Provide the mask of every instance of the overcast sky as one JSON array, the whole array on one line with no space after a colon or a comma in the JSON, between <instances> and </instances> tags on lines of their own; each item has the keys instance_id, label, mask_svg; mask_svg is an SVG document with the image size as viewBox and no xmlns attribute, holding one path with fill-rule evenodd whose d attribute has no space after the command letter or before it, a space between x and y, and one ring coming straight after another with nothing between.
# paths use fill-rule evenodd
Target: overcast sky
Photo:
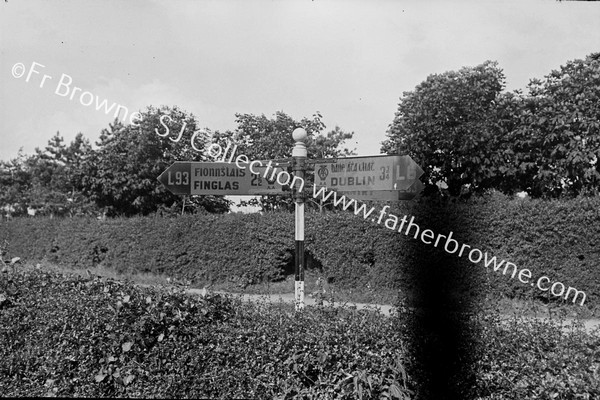
<instances>
[{"instance_id":1,"label":"overcast sky","mask_svg":"<svg viewBox=\"0 0 600 400\"><path fill-rule=\"evenodd\" d=\"M582 58L600 48L600 2L559 2L551 0L479 1L247 1L90 1L9 0L0 4L0 160L15 158L20 147L31 154L35 147L43 147L58 130L69 141L80 131L93 142L113 118L93 105L85 107L88 97L68 99L75 85L101 101L120 104L132 111L145 109L149 105L175 105L197 116L202 126L215 130L235 129L235 112L272 115L280 109L298 120L320 110L328 131L338 124L342 129L355 132L354 146L360 155L377 155L402 93L413 89L429 75L479 64L487 60L497 60L507 76L507 90L524 89L531 78L542 77L568 60ZM63 73L73 79L66 97L55 92ZM42 64L31 75L28 83L26 78L32 63ZM24 75L17 79L19 63L25 67ZM44 74L50 76L40 88Z\"/></svg>"}]
</instances>

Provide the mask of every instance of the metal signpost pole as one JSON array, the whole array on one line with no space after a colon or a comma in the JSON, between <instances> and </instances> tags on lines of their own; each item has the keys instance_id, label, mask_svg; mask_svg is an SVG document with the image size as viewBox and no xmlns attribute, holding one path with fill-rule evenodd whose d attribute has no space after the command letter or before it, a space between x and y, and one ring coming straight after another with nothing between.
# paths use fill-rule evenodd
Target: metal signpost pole
<instances>
[{"instance_id":1,"label":"metal signpost pole","mask_svg":"<svg viewBox=\"0 0 600 400\"><path fill-rule=\"evenodd\" d=\"M304 246L304 197L302 188L295 188L296 191L295 196L295 309L298 311L304 308L304 271L305 267ZM292 151L292 156L294 160L294 175L304 180L305 176L305 163L307 156L307 151L305 143L307 137L307 133L303 128L298 128L293 131L292 136L295 141L295 145Z\"/></svg>"}]
</instances>

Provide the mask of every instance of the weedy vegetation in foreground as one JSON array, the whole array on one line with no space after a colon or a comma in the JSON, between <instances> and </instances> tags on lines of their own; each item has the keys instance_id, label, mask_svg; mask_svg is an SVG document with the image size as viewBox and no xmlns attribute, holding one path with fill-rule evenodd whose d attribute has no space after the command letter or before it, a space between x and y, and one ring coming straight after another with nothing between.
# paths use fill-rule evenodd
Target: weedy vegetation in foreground
<instances>
[{"instance_id":1,"label":"weedy vegetation in foreground","mask_svg":"<svg viewBox=\"0 0 600 400\"><path fill-rule=\"evenodd\" d=\"M0 293L5 293L0 308L0 396L86 396L250 398L282 398L327 396L333 398L379 397L408 399L408 379L402 364L402 343L390 319L369 311L361 312L333 308L311 309L296 315L291 306L243 303L239 300L218 295L195 297L173 289L136 287L131 283L35 271L1 274Z\"/></svg>"},{"instance_id":2,"label":"weedy vegetation in foreground","mask_svg":"<svg viewBox=\"0 0 600 400\"><path fill-rule=\"evenodd\" d=\"M427 399L427 381L413 379L423 372L411 344L420 332L411 328L411 313L385 317L372 311L325 307L309 308L296 314L291 304L243 303L239 299L217 295L191 296L171 288L143 288L133 284L95 276L84 277L32 269L0 273L0 396L52 396L240 398ZM575 326L567 331L558 330L557 323L544 321L501 321L498 316L487 314L470 319L468 329L473 329L475 341L460 350L475 356L475 361L455 383L466 399L600 399L600 331L590 334Z\"/></svg>"}]
</instances>

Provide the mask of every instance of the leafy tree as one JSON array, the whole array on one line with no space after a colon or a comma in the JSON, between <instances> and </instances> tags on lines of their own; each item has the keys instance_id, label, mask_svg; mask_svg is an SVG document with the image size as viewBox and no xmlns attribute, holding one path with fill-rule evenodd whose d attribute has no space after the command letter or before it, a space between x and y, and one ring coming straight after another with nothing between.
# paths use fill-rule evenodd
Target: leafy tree
<instances>
[{"instance_id":1,"label":"leafy tree","mask_svg":"<svg viewBox=\"0 0 600 400\"><path fill-rule=\"evenodd\" d=\"M307 151L309 159L337 157L350 155L355 153L344 146L345 142L353 137L353 132L349 133L344 131L338 126L326 134L321 133L326 127L322 120L322 116L318 111L310 118L303 118L298 121L281 111L277 111L271 120L263 114L259 116L251 114L236 114L237 130L222 133L217 132L214 137L217 141L231 141L238 145L237 154L245 154L252 160L291 160L291 154L295 143L292 137L292 133L296 128L301 127L305 129L308 135L307 142ZM263 210L284 209L292 209L294 200L288 195L281 196L262 196L260 201L256 200L250 201L245 204L260 204ZM310 185L312 177L310 171L305 182Z\"/></svg>"},{"instance_id":2,"label":"leafy tree","mask_svg":"<svg viewBox=\"0 0 600 400\"><path fill-rule=\"evenodd\" d=\"M28 158L23 152L21 148L17 157L9 161L0 161L0 186L3 190L0 190L0 207L9 215L22 215L27 213L27 207L29 200L28 192L31 186L31 173L27 168L26 163Z\"/></svg>"},{"instance_id":3,"label":"leafy tree","mask_svg":"<svg viewBox=\"0 0 600 400\"><path fill-rule=\"evenodd\" d=\"M101 132L98 148L85 163L83 185L86 194L100 207L106 210L108 216L121 215L128 216L140 214L144 215L161 210L176 210L183 209L189 211L201 209L211 212L227 212L230 202L220 197L206 196L187 200L188 208L184 208L182 203L184 199L167 191L156 179L172 162L180 160L199 161L207 161L203 150L207 141L204 135L193 135L198 129L196 117L176 108L163 107L159 109L149 107L142 115L138 126L130 125L125 126L120 121L116 120Z\"/></svg>"},{"instance_id":4,"label":"leafy tree","mask_svg":"<svg viewBox=\"0 0 600 400\"><path fill-rule=\"evenodd\" d=\"M522 188L534 196L556 197L562 195L576 195L583 192L597 193L600 185L600 53L594 53L581 60L568 61L565 65L547 75L544 80L533 79L528 86L528 95L521 98L522 108L521 113L517 114L517 127L508 132L514 153L513 163L518 170Z\"/></svg>"},{"instance_id":5,"label":"leafy tree","mask_svg":"<svg viewBox=\"0 0 600 400\"><path fill-rule=\"evenodd\" d=\"M489 117L493 112L504 85L504 74L495 61L487 61L475 67L464 67L459 70L430 75L412 91L403 93L394 120L387 133L388 138L382 145L382 152L389 154L409 154L426 171L424 178L429 187L428 192L438 183L445 183L450 194L455 196L463 193L486 189L491 186L494 177L491 160L496 149L490 147L490 142L496 142L495 132L491 127L495 121Z\"/></svg>"},{"instance_id":6,"label":"leafy tree","mask_svg":"<svg viewBox=\"0 0 600 400\"><path fill-rule=\"evenodd\" d=\"M67 146L59 132L49 140L45 150L35 149L35 153L28 161L29 168L32 173L32 194L31 205L41 213L53 215L58 214L84 214L90 212L93 207L87 199L81 193L82 165L89 156L92 150L89 141L85 139L82 133L78 133L73 141Z\"/></svg>"},{"instance_id":7,"label":"leafy tree","mask_svg":"<svg viewBox=\"0 0 600 400\"><path fill-rule=\"evenodd\" d=\"M248 155L250 159L259 160L266 160L287 158L291 157L291 152L295 142L292 137L292 133L296 128L301 127L305 129L308 135L307 144L307 150L310 158L320 158L354 154L350 150L342 147L345 141L352 138L353 133L347 133L337 127L325 135L321 134L326 127L322 120L322 115L318 112L310 118L305 117L298 121L281 111L276 111L274 119L269 119L263 114L259 116L251 114L236 114L236 122L238 126L235 132L229 132L230 139L237 143L239 152Z\"/></svg>"},{"instance_id":8,"label":"leafy tree","mask_svg":"<svg viewBox=\"0 0 600 400\"><path fill-rule=\"evenodd\" d=\"M412 92L404 92L395 118L388 132L388 138L382 145L383 152L409 154L427 170L426 178L431 185L444 181L452 195L495 188L509 194L523 190L535 197L573 196L582 193L598 193L600 182L600 124L600 53L594 53L581 60L570 61L542 79L531 79L526 95L520 91L501 93L504 83L503 74L496 64L489 61L474 68L463 68L459 71L430 76Z\"/></svg>"},{"instance_id":9,"label":"leafy tree","mask_svg":"<svg viewBox=\"0 0 600 400\"><path fill-rule=\"evenodd\" d=\"M335 126L334 129L323 135L314 136L312 141L309 142L308 151L309 157L314 159L340 157L350 156L356 154L354 151L342 146L346 140L351 140L353 136L354 132L349 133L342 130L339 126Z\"/></svg>"},{"instance_id":10,"label":"leafy tree","mask_svg":"<svg viewBox=\"0 0 600 400\"><path fill-rule=\"evenodd\" d=\"M35 209L37 213L44 215L73 215L89 211L90 205L86 198L80 194L80 168L83 161L89 154L91 148L88 142L80 132L69 146L65 145L63 138L58 131L49 141L44 150L36 148L34 155L26 156L20 153L18 158L10 162L1 164L0 169L2 184L8 189L0 199L0 203L6 205L11 204L17 214L25 214L29 207Z\"/></svg>"}]
</instances>

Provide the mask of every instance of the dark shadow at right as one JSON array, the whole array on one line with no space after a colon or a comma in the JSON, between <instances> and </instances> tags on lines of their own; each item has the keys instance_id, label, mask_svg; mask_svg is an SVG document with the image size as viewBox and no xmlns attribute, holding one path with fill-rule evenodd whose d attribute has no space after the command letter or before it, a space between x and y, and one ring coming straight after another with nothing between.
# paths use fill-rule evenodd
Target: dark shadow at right
<instances>
[{"instance_id":1,"label":"dark shadow at right","mask_svg":"<svg viewBox=\"0 0 600 400\"><path fill-rule=\"evenodd\" d=\"M449 399L464 400L475 398L476 376L478 353L477 339L479 335L474 319L480 303L476 296L479 276L470 266L465 254L459 258L457 250L453 255L443 249L446 245L451 252L456 244L446 240L450 232L458 244L469 244L468 234L460 229L465 226L460 207L445 202L421 200L417 203L400 207L397 212L400 219L406 213L408 222L414 216L413 225L406 236L406 227L399 233L403 248L403 286L399 322L399 327L407 347L408 356L406 360L408 373L412 380L416 399L439 400ZM433 231L435 238L443 234L437 245L423 243L421 236L426 229Z\"/></svg>"}]
</instances>

